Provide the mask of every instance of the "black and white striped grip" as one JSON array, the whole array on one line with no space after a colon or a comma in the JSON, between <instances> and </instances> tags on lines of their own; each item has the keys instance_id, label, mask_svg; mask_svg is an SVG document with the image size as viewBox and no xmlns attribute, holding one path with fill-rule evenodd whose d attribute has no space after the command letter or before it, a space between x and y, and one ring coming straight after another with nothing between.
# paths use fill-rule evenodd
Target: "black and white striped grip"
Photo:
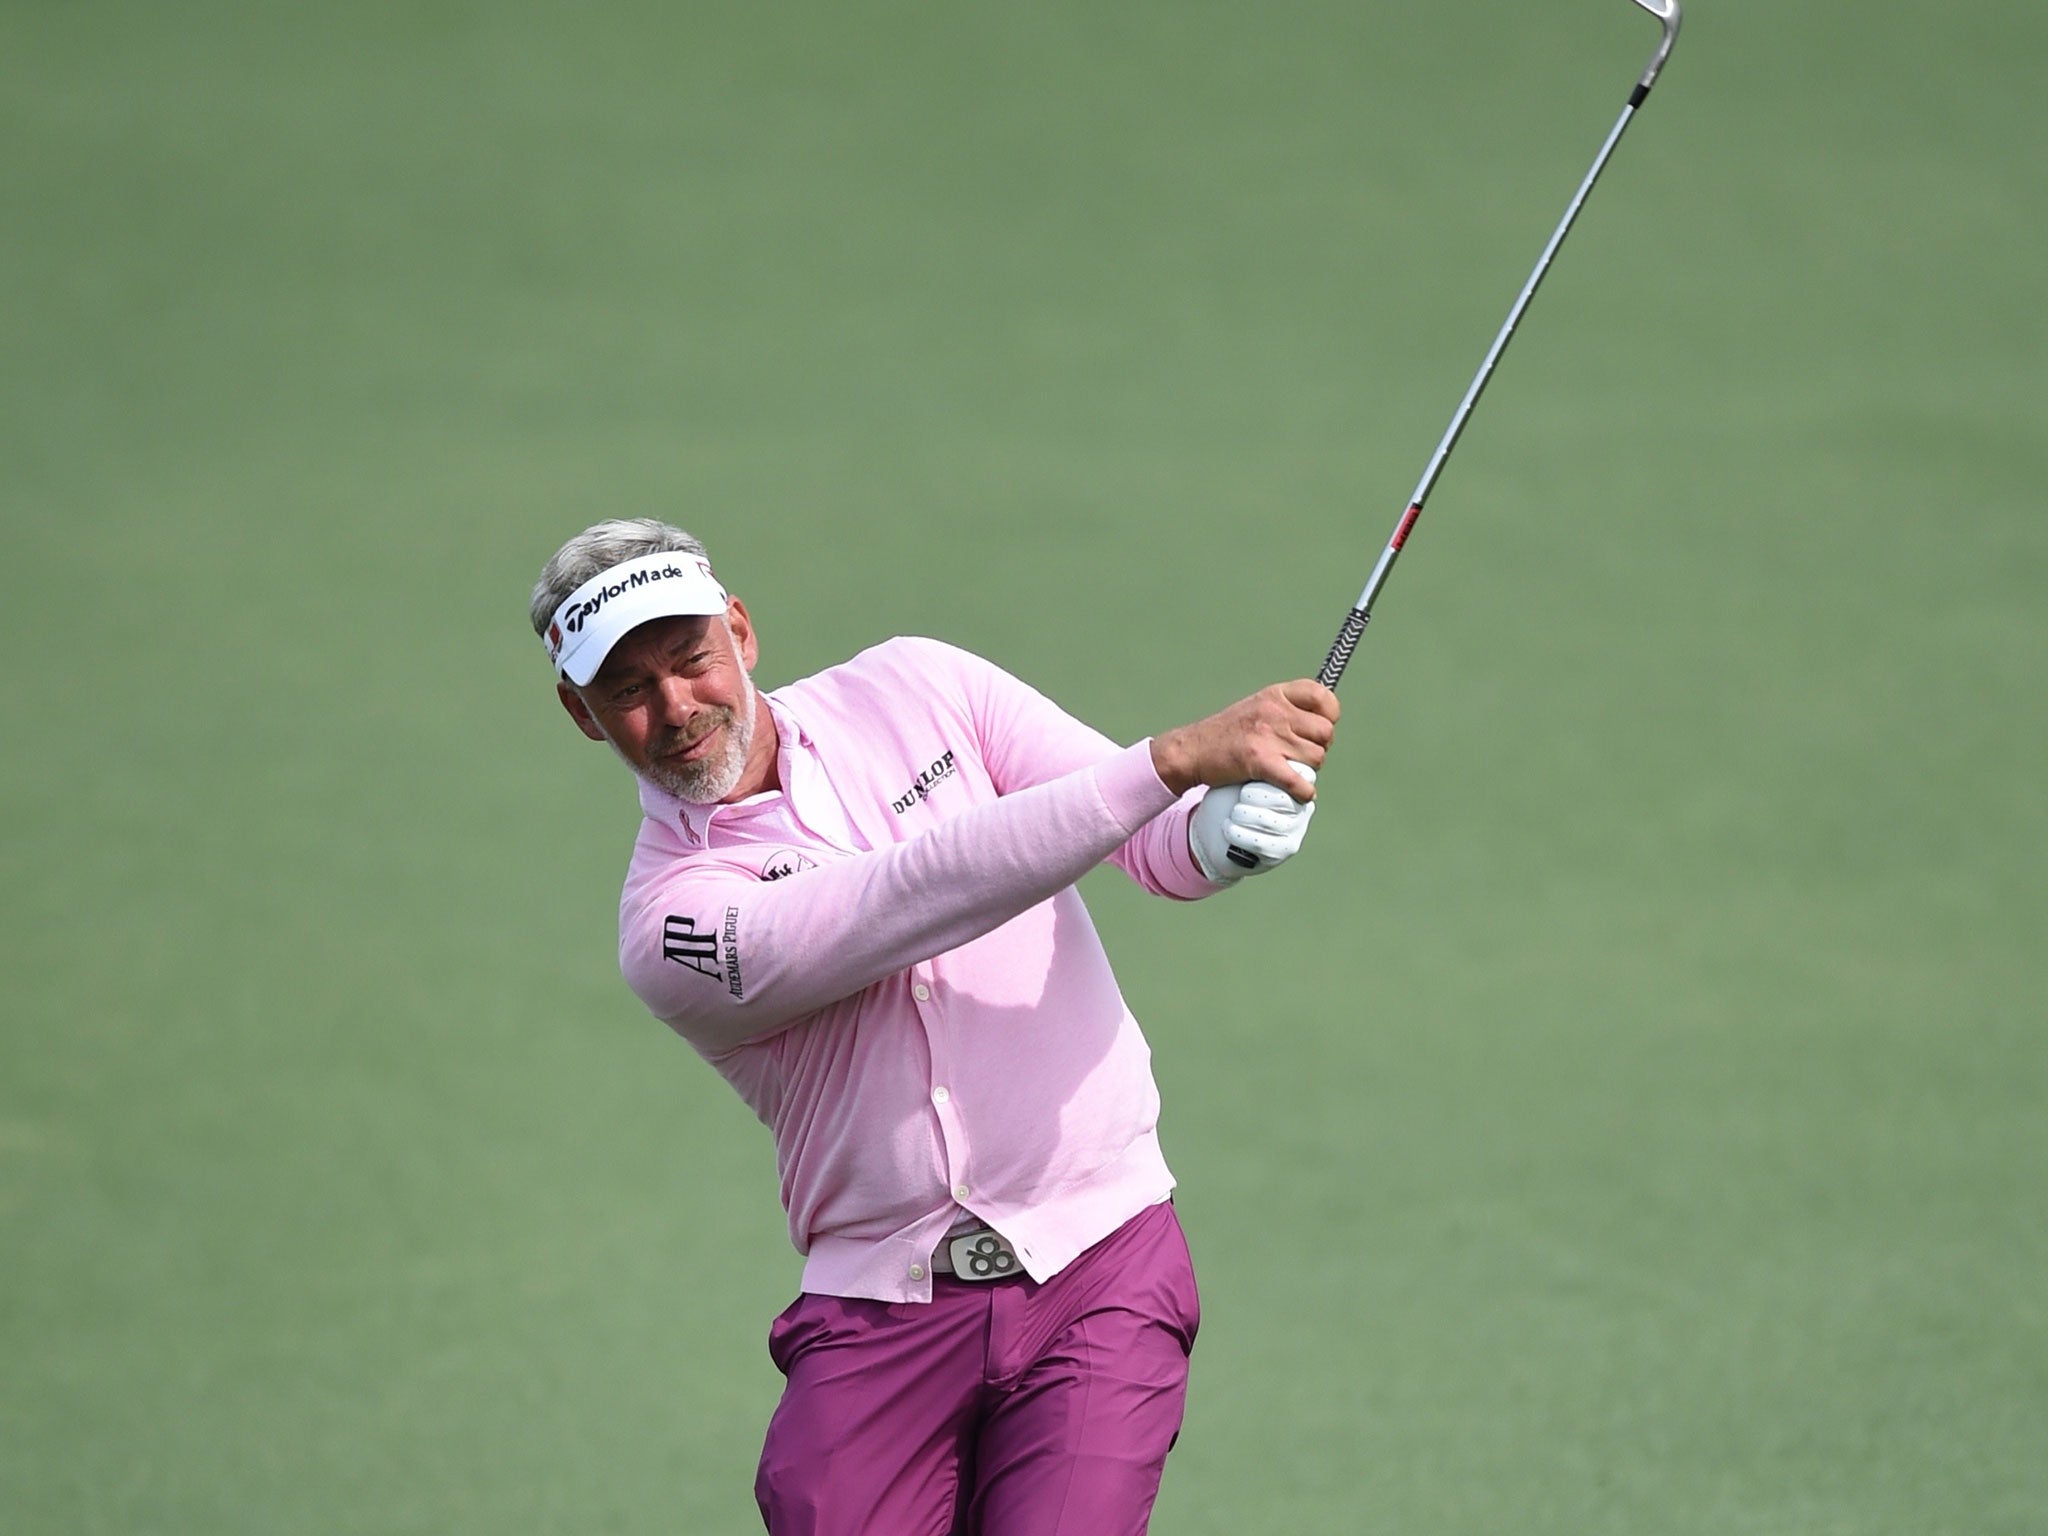
<instances>
[{"instance_id":1,"label":"black and white striped grip","mask_svg":"<svg viewBox=\"0 0 2048 1536\"><path fill-rule=\"evenodd\" d=\"M1364 632L1370 616L1368 611L1358 607L1348 613L1315 679L1323 685L1334 689L1351 660Z\"/></svg>"}]
</instances>

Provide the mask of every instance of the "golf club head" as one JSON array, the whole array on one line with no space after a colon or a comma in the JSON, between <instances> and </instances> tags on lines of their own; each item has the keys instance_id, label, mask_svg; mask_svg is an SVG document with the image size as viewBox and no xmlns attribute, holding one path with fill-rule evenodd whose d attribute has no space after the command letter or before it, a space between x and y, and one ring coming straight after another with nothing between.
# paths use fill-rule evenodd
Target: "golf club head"
<instances>
[{"instance_id":1,"label":"golf club head","mask_svg":"<svg viewBox=\"0 0 2048 1536\"><path fill-rule=\"evenodd\" d=\"M1662 28L1660 41L1637 87L1639 97L1647 93L1664 65L1675 42L1681 21L1680 0L1633 0L1636 4L1658 19Z\"/></svg>"}]
</instances>

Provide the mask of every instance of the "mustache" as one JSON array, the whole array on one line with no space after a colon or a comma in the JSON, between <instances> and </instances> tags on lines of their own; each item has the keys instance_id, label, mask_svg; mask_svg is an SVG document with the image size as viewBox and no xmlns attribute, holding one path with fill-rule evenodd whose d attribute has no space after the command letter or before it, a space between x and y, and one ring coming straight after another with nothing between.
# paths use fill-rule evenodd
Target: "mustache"
<instances>
[{"instance_id":1,"label":"mustache","mask_svg":"<svg viewBox=\"0 0 2048 1536\"><path fill-rule=\"evenodd\" d=\"M667 731L658 739L654 749L657 755L667 755L693 747L722 726L731 726L737 721L737 712L730 707L716 706L684 726Z\"/></svg>"}]
</instances>

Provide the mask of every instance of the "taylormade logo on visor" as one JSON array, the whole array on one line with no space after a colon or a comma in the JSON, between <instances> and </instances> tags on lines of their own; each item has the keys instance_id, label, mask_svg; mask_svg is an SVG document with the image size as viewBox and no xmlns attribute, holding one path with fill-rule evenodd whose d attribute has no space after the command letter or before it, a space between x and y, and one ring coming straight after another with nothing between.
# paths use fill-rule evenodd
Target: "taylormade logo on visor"
<instances>
[{"instance_id":1,"label":"taylormade logo on visor","mask_svg":"<svg viewBox=\"0 0 2048 1536\"><path fill-rule=\"evenodd\" d=\"M709 615L724 612L728 599L706 560L686 554L666 552L636 558L607 569L572 592L556 610L544 640L550 658L579 685L588 681L614 643L630 629L653 618L674 615Z\"/></svg>"},{"instance_id":2,"label":"taylormade logo on visor","mask_svg":"<svg viewBox=\"0 0 2048 1536\"><path fill-rule=\"evenodd\" d=\"M561 617L562 627L570 634L580 633L586 620L598 613L610 600L628 591L662 579L683 577L691 573L671 563L655 570L642 570L604 588ZM701 561L696 563L702 575L708 578L711 573L709 565Z\"/></svg>"}]
</instances>

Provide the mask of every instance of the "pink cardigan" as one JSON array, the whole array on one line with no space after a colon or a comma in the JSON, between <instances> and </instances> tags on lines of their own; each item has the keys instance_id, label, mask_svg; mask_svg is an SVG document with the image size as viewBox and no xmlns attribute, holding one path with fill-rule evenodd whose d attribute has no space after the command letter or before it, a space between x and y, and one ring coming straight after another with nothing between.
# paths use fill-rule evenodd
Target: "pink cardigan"
<instances>
[{"instance_id":1,"label":"pink cardigan","mask_svg":"<svg viewBox=\"0 0 2048 1536\"><path fill-rule=\"evenodd\" d=\"M781 789L723 806L691 806L643 783L644 818L621 900L621 968L634 991L726 1078L775 1135L783 1201L807 1291L899 1301L930 1299L929 1255L964 1210L999 1228L1041 1281L1174 1187L1155 1138L1158 1101L1145 1040L1123 1000L1074 881L1107 858L1149 891L1185 900L1214 892L1189 855L1186 822L1200 791L1176 800L1153 771L1148 741L1123 750L990 663L930 639L896 639L767 696L779 729Z\"/></svg>"}]
</instances>

